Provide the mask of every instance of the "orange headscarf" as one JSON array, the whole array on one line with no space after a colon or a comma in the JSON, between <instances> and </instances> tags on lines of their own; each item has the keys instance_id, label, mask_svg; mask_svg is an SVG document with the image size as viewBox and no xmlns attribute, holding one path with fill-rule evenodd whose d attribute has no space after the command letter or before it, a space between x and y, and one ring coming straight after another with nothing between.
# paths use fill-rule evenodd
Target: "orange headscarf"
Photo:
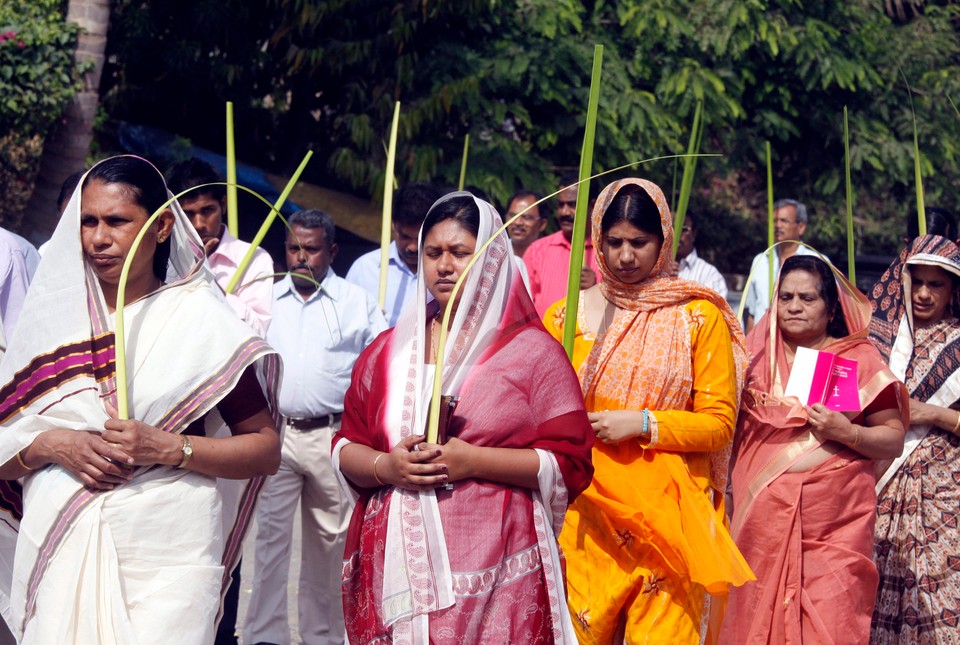
<instances>
[{"instance_id":1,"label":"orange headscarf","mask_svg":"<svg viewBox=\"0 0 960 645\"><path fill-rule=\"evenodd\" d=\"M643 179L624 179L611 184L602 191L592 215L592 237L601 276L600 289L607 300L630 313L617 319L596 344L580 369L581 381L589 410L594 397L618 401L624 409L642 409L661 410L684 409L693 388L690 336L681 305L695 299L708 300L720 310L729 329L733 349L738 397L742 389L748 360L743 332L732 309L716 292L700 284L676 277L677 264L672 255L674 234L671 215L664 195L658 186ZM640 186L654 201L659 211L663 241L657 261L648 277L636 284L624 283L611 271L603 252L601 223L607 210L621 188L631 184ZM712 459L711 475L717 488L722 491L726 484L729 453L729 448Z\"/></svg>"}]
</instances>

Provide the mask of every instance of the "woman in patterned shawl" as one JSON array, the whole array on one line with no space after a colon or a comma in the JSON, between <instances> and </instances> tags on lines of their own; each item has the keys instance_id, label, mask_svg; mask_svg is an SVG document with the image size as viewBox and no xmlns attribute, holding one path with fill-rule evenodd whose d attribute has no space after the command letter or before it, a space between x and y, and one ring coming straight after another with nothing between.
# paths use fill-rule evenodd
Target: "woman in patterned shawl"
<instances>
[{"instance_id":1,"label":"woman in patterned shawl","mask_svg":"<svg viewBox=\"0 0 960 645\"><path fill-rule=\"evenodd\" d=\"M960 621L960 487L956 473L960 467L960 324L960 292L960 250L950 239L930 235L914 239L873 288L874 315L870 323L871 339L887 360L892 371L905 382L910 394L910 424L903 453L885 469L877 486L878 500L875 551L880 580L870 637L872 643L956 643Z\"/></svg>"},{"instance_id":2,"label":"woman in patterned shawl","mask_svg":"<svg viewBox=\"0 0 960 645\"><path fill-rule=\"evenodd\" d=\"M335 436L333 458L343 476L341 486L357 500L347 536L343 577L345 619L349 641L357 645L372 643L576 643L569 615L565 610L562 569L556 540L568 502L589 484L592 437L575 375L561 347L544 331L521 279L505 230L493 235L502 223L492 205L460 191L440 199L429 211L421 230L417 296L401 315L396 327L380 335L358 359L346 397L341 430ZM424 443L424 432L435 370L442 369L442 393L461 397L448 426L449 439L440 446ZM480 245L494 236L465 279L452 319L444 355L436 356L442 316L453 286Z\"/></svg>"},{"instance_id":3,"label":"woman in patterned shawl","mask_svg":"<svg viewBox=\"0 0 960 645\"><path fill-rule=\"evenodd\" d=\"M729 305L711 289L676 277L677 266L672 253L674 233L665 197L657 186L645 180L629 179L610 184L601 194L592 216L592 236L603 281L581 293L573 357L597 441L593 453L595 476L589 488L570 506L560 541L568 560L568 605L581 643L644 642L700 643L707 593L724 596L730 584L740 585L754 577L726 530L723 503L727 464L746 359L743 336ZM544 317L549 331L560 338L565 314L564 302L555 303Z\"/></svg>"}]
</instances>

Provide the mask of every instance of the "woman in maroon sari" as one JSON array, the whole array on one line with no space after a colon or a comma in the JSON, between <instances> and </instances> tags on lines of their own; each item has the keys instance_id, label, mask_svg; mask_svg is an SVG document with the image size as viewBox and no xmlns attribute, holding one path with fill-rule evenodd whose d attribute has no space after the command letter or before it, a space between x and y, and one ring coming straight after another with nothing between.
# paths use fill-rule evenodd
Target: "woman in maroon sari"
<instances>
[{"instance_id":1,"label":"woman in maroon sari","mask_svg":"<svg viewBox=\"0 0 960 645\"><path fill-rule=\"evenodd\" d=\"M731 590L720 643L866 643L879 575L872 561L875 508L875 460L892 458L902 450L907 400L902 383L895 378L866 337L871 308L864 295L817 257L799 255L784 262L771 310L748 335L747 342L752 358L737 427L732 474L734 538L758 580ZM784 394L799 346L829 352L856 361L860 411L840 413L819 403L810 407Z\"/></svg>"},{"instance_id":2,"label":"woman in maroon sari","mask_svg":"<svg viewBox=\"0 0 960 645\"><path fill-rule=\"evenodd\" d=\"M465 279L461 298L456 301L444 357L436 357L442 314L455 282L476 250L502 223L492 206L465 193L454 193L435 203L422 226L417 301L402 314L397 327L381 335L359 358L346 399L342 427L334 442L334 457L346 488L357 500L347 539L343 577L345 619L350 642L440 643L575 642L565 602L563 579L556 540L567 504L591 482L590 450L593 438L576 375L560 345L544 331L517 271L507 234L499 232ZM442 393L461 397L448 426L451 437L442 445L426 444L423 437L434 371L442 365Z\"/></svg>"}]
</instances>

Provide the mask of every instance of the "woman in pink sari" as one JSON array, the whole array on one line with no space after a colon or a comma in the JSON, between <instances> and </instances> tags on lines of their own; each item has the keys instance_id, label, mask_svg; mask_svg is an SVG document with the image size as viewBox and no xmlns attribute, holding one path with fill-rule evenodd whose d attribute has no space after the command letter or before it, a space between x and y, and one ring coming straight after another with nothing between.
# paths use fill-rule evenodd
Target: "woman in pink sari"
<instances>
[{"instance_id":1,"label":"woman in pink sari","mask_svg":"<svg viewBox=\"0 0 960 645\"><path fill-rule=\"evenodd\" d=\"M568 502L589 484L592 473L590 453L593 438L576 375L560 345L544 331L519 275L505 231L496 235L465 279L462 294L456 301L444 356L437 357L440 323L454 284L481 243L491 238L501 222L493 207L467 193L453 193L434 204L423 223L417 297L393 329L382 334L358 359L346 397L342 427L335 437L333 453L345 489L358 501L348 530L343 576L345 622L350 643L575 643L566 603L557 538ZM442 369L442 392L460 399L447 427L450 438L441 445L425 444L423 434L435 370Z\"/></svg>"},{"instance_id":2,"label":"woman in pink sari","mask_svg":"<svg viewBox=\"0 0 960 645\"><path fill-rule=\"evenodd\" d=\"M895 457L903 447L903 419L908 413L903 386L888 369L866 337L871 307L864 296L819 258L798 255L784 262L771 310L751 332L747 340L752 359L735 438L733 475L733 537L759 580L731 591L720 643L862 643L867 641L878 577L872 558L875 511L875 461ZM819 403L809 406L783 394L799 347L812 348L856 360L860 411L840 413Z\"/></svg>"}]
</instances>

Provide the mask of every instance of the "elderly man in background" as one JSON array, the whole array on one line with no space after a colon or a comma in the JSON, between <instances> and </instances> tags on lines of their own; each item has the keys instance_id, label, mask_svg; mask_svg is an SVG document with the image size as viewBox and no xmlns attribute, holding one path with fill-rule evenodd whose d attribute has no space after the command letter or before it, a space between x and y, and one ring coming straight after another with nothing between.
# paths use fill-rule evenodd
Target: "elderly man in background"
<instances>
[{"instance_id":1,"label":"elderly man in background","mask_svg":"<svg viewBox=\"0 0 960 645\"><path fill-rule=\"evenodd\" d=\"M714 290L723 298L727 299L728 289L725 279L716 267L705 260L699 257L695 246L698 232L695 215L689 211L685 217L684 223L681 229L676 258L679 265L679 277L688 280L694 281Z\"/></svg>"},{"instance_id":2,"label":"elderly man in background","mask_svg":"<svg viewBox=\"0 0 960 645\"><path fill-rule=\"evenodd\" d=\"M301 507L302 531L299 593L300 641L313 645L342 644L345 638L340 575L349 512L348 501L341 496L331 457L331 439L340 426L345 392L350 384L353 365L360 354L387 325L373 297L367 291L336 276L330 266L337 252L333 219L325 212L310 210L296 212L289 220L290 228L286 242L286 261L289 274L274 286L274 317L266 340L280 353L285 367L280 394L280 409L285 423L280 469L265 486L257 513L256 555L253 588L243 634L245 643L289 644L287 587L294 517L297 506Z\"/></svg>"},{"instance_id":3,"label":"elderly man in background","mask_svg":"<svg viewBox=\"0 0 960 645\"><path fill-rule=\"evenodd\" d=\"M780 244L775 248L775 252L764 251L753 258L750 272L753 278L744 297L746 314L745 329L748 333L769 308L771 288L770 278L771 274L770 265L773 265L774 280L783 262L794 255L817 254L796 242L802 239L808 224L808 214L805 205L793 199L783 199L774 202L774 231L775 241Z\"/></svg>"},{"instance_id":4,"label":"elderly man in background","mask_svg":"<svg viewBox=\"0 0 960 645\"><path fill-rule=\"evenodd\" d=\"M522 257L530 245L538 239L546 227L547 221L544 213L540 210L542 205L533 205L540 197L534 192L526 189L522 189L511 197L507 203L507 212L504 219L509 220L526 209L530 208L512 224L508 228L508 232L515 255Z\"/></svg>"}]
</instances>

